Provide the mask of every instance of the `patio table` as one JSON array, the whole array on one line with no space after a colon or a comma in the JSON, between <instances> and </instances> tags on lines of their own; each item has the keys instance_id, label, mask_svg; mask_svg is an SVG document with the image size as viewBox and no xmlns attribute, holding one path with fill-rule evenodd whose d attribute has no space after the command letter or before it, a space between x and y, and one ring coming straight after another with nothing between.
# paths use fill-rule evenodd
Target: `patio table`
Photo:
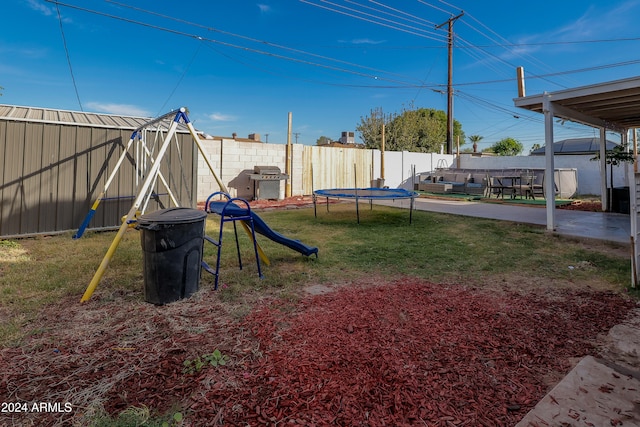
<instances>
[{"instance_id":1,"label":"patio table","mask_svg":"<svg viewBox=\"0 0 640 427\"><path fill-rule=\"evenodd\" d=\"M529 183L532 179L533 175L498 175L492 176L497 182L498 194L495 196L504 196L504 191L508 189L510 192L510 198L515 199L517 195L517 190L519 190L521 200L522 198L522 190L525 189L526 197L530 197L535 200L533 193ZM523 177L526 181L526 183L523 182Z\"/></svg>"},{"instance_id":2,"label":"patio table","mask_svg":"<svg viewBox=\"0 0 640 427\"><path fill-rule=\"evenodd\" d=\"M515 198L516 190L516 184L520 179L520 175L490 175L490 181L495 179L497 185L491 182L491 187L489 193L489 197L491 194L491 189L497 188L498 192L495 197L504 197L504 193L507 189L511 191L510 198ZM509 182L509 184L506 183Z\"/></svg>"}]
</instances>

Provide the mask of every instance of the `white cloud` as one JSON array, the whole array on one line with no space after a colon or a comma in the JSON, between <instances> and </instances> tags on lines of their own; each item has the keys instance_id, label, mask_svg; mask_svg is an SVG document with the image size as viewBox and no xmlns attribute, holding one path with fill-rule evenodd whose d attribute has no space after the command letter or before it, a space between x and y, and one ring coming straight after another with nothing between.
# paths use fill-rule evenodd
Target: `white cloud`
<instances>
[{"instance_id":1,"label":"white cloud","mask_svg":"<svg viewBox=\"0 0 640 427\"><path fill-rule=\"evenodd\" d=\"M528 36L519 41L522 43L544 41L575 41L593 39L599 39L619 36L622 29L630 25L635 29L636 24L632 17L637 14L637 8L640 4L639 0L631 0L621 3L616 7L612 8L608 6L602 9L591 6L578 18L565 25L545 33L541 33Z\"/></svg>"},{"instance_id":2,"label":"white cloud","mask_svg":"<svg viewBox=\"0 0 640 427\"><path fill-rule=\"evenodd\" d=\"M572 20L567 24L545 32L525 35L514 42L522 46L513 47L501 55L502 59L511 60L515 57L522 57L526 55L536 54L541 51L548 52L552 49L564 51L572 51L583 48L578 44L560 44L564 42L570 42L621 37L625 29L634 33L636 25L633 17L638 15L639 0L627 0L612 8L608 5L603 8L591 6L587 9L576 19ZM539 44L549 42L560 43L554 46Z\"/></svg>"},{"instance_id":3,"label":"white cloud","mask_svg":"<svg viewBox=\"0 0 640 427\"><path fill-rule=\"evenodd\" d=\"M153 115L148 111L135 105L125 104L110 103L92 102L88 102L86 106L98 112L121 115L129 116L146 117L150 117Z\"/></svg>"},{"instance_id":4,"label":"white cloud","mask_svg":"<svg viewBox=\"0 0 640 427\"><path fill-rule=\"evenodd\" d=\"M48 51L44 48L40 47L25 47L18 45L13 46L9 45L0 46L0 53L8 56L17 57L21 57L31 59L37 59L42 58L46 56Z\"/></svg>"},{"instance_id":5,"label":"white cloud","mask_svg":"<svg viewBox=\"0 0 640 427\"><path fill-rule=\"evenodd\" d=\"M48 6L42 2L38 0L28 0L27 2L29 6L30 7L34 10L39 12L46 16L50 16L54 14L54 9Z\"/></svg>"},{"instance_id":6,"label":"white cloud","mask_svg":"<svg viewBox=\"0 0 640 427\"><path fill-rule=\"evenodd\" d=\"M361 44L365 44L374 45L381 44L385 42L384 40L374 40L367 38L362 38L358 39L354 39L349 42L357 45Z\"/></svg>"},{"instance_id":7,"label":"white cloud","mask_svg":"<svg viewBox=\"0 0 640 427\"><path fill-rule=\"evenodd\" d=\"M221 122L228 122L235 121L237 118L235 116L222 114L223 113L213 113L208 116L208 118L214 121Z\"/></svg>"},{"instance_id":8,"label":"white cloud","mask_svg":"<svg viewBox=\"0 0 640 427\"><path fill-rule=\"evenodd\" d=\"M257 4L258 7L261 13L267 13L271 12L272 9L271 6L264 4Z\"/></svg>"},{"instance_id":9,"label":"white cloud","mask_svg":"<svg viewBox=\"0 0 640 427\"><path fill-rule=\"evenodd\" d=\"M27 4L31 9L40 13L45 16L53 16L58 17L58 11L55 7L51 7L45 4L40 0L27 0ZM63 23L67 23L68 24L74 22L69 18L65 17L62 13L62 11L60 11L62 18Z\"/></svg>"},{"instance_id":10,"label":"white cloud","mask_svg":"<svg viewBox=\"0 0 640 427\"><path fill-rule=\"evenodd\" d=\"M638 15L636 9L640 4L637 0L630 0L632 1L622 2L616 7L611 8L609 5L602 9L591 7L578 19L574 22L557 30L553 36L566 39L599 38L606 34L613 36L620 33L622 29L630 25L635 29L636 23L633 17Z\"/></svg>"}]
</instances>

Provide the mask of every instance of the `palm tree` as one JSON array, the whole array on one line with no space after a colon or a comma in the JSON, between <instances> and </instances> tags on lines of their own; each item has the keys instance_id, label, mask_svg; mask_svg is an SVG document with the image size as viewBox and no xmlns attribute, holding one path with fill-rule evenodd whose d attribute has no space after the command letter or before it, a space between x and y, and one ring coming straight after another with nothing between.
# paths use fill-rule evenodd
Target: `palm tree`
<instances>
[{"instance_id":1,"label":"palm tree","mask_svg":"<svg viewBox=\"0 0 640 427\"><path fill-rule=\"evenodd\" d=\"M469 135L469 139L473 144L473 151L474 153L477 152L477 145L483 138L482 136L478 135L471 135L470 137Z\"/></svg>"}]
</instances>

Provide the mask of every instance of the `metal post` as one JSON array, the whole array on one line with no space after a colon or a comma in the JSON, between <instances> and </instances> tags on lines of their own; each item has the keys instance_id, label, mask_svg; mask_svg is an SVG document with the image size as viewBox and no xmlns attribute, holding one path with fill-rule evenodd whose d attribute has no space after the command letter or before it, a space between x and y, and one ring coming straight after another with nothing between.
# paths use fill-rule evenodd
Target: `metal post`
<instances>
[{"instance_id":1,"label":"metal post","mask_svg":"<svg viewBox=\"0 0 640 427\"><path fill-rule=\"evenodd\" d=\"M554 161L554 149L553 145L554 141L553 130L554 122L553 124L554 115L553 106L549 94L545 92L543 99L543 109L545 125L545 171L544 190L546 197L546 214L547 230L554 231L556 226L555 221L555 184Z\"/></svg>"}]
</instances>

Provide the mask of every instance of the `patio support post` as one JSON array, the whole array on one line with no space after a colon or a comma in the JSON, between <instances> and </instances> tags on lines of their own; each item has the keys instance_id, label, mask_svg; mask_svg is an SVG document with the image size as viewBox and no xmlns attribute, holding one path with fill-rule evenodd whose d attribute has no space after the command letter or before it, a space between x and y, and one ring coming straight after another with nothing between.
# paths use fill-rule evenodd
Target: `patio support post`
<instances>
[{"instance_id":1,"label":"patio support post","mask_svg":"<svg viewBox=\"0 0 640 427\"><path fill-rule=\"evenodd\" d=\"M633 166L626 161L626 168L629 179L628 179L630 199L630 240L632 252L632 260L631 265L632 269L631 288L637 288L640 283L640 246L639 237L640 231L638 198L637 194L640 175L637 171L637 164L638 160L637 151L637 129L632 129L633 134L632 138L634 159Z\"/></svg>"},{"instance_id":2,"label":"patio support post","mask_svg":"<svg viewBox=\"0 0 640 427\"><path fill-rule=\"evenodd\" d=\"M607 168L606 163L606 128L602 127L600 129L600 145L599 149L600 163L600 172L601 194L601 211L608 211L610 205L609 200L609 196L607 180L608 180L606 172Z\"/></svg>"},{"instance_id":3,"label":"patio support post","mask_svg":"<svg viewBox=\"0 0 640 427\"><path fill-rule=\"evenodd\" d=\"M553 104L551 101L551 96L546 91L542 98L545 127L545 171L544 190L546 198L546 216L547 230L554 231L556 227L555 216L555 190L554 157L554 138L553 133L554 117Z\"/></svg>"}]
</instances>

